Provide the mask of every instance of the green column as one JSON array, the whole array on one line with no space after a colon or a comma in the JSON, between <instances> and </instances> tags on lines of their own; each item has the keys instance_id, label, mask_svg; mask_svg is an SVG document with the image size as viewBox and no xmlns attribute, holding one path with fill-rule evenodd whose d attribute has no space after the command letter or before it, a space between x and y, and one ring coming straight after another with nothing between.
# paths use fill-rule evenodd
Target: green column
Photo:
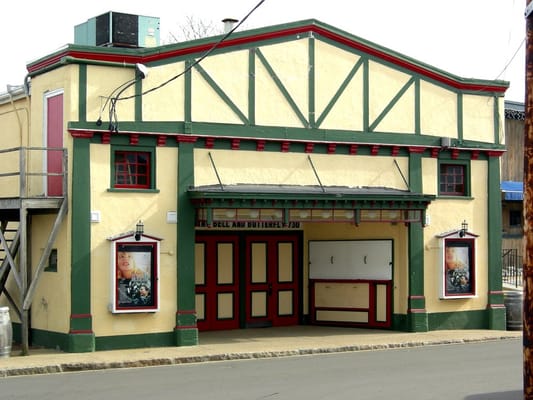
<instances>
[{"instance_id":1,"label":"green column","mask_svg":"<svg viewBox=\"0 0 533 400\"><path fill-rule=\"evenodd\" d=\"M407 318L408 330L414 332L419 332L428 331L428 321L427 312L425 306L424 283L424 245L423 228L421 223L410 223L408 229L408 276L409 288ZM422 153L414 150L410 153L409 166L409 185L412 192L422 193Z\"/></svg>"},{"instance_id":2,"label":"green column","mask_svg":"<svg viewBox=\"0 0 533 400\"><path fill-rule=\"evenodd\" d=\"M177 237L177 307L175 333L177 346L198 345L198 331L196 322L195 299L194 249L195 245L195 213L187 194L187 189L194 185L194 145L190 142L180 142L178 156L178 202L177 206L178 214Z\"/></svg>"},{"instance_id":3,"label":"green column","mask_svg":"<svg viewBox=\"0 0 533 400\"><path fill-rule=\"evenodd\" d=\"M75 138L73 142L72 169L71 177L72 181L72 197L70 202L71 232L71 304L70 327L68 337L68 352L90 352L95 350L95 338L92 329L91 302L91 275L90 266L91 260L90 253L91 239L90 234L91 230L90 223L90 138Z\"/></svg>"},{"instance_id":4,"label":"green column","mask_svg":"<svg viewBox=\"0 0 533 400\"><path fill-rule=\"evenodd\" d=\"M506 330L506 317L502 287L502 260L501 256L502 240L501 234L502 230L501 204L500 181L500 164L499 153L489 153L488 164L488 180L487 184L488 196L488 213L487 217L488 221L488 259L488 300L487 304L488 320L489 329L502 330Z\"/></svg>"}]
</instances>

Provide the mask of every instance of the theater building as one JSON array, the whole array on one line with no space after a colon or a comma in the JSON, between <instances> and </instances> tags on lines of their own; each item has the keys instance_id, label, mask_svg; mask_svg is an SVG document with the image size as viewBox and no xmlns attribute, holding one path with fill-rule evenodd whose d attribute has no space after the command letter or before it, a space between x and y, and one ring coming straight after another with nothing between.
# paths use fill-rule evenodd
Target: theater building
<instances>
[{"instance_id":1,"label":"theater building","mask_svg":"<svg viewBox=\"0 0 533 400\"><path fill-rule=\"evenodd\" d=\"M202 331L313 324L418 332L445 329L505 329L501 268L500 157L505 150L503 127L503 100L508 82L461 78L314 19L168 45L159 45L150 28L143 43L92 43L90 28L78 34L77 42L29 64L26 84L0 96L0 124L3 134L0 194L3 259L0 304L9 305L17 339L74 352L154 346L198 345Z\"/></svg>"}]
</instances>

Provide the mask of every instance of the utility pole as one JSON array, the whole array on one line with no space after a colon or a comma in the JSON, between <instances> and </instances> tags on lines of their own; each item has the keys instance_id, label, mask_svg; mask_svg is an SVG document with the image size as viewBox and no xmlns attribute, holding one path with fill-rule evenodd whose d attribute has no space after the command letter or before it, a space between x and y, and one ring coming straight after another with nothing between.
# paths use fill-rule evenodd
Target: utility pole
<instances>
[{"instance_id":1,"label":"utility pole","mask_svg":"<svg viewBox=\"0 0 533 400\"><path fill-rule=\"evenodd\" d=\"M524 400L533 400L533 5L532 0L526 0L526 9L525 13L526 23L526 77L524 147L524 194L523 205L524 227L524 245L523 268L524 290L523 313L523 368Z\"/></svg>"}]
</instances>

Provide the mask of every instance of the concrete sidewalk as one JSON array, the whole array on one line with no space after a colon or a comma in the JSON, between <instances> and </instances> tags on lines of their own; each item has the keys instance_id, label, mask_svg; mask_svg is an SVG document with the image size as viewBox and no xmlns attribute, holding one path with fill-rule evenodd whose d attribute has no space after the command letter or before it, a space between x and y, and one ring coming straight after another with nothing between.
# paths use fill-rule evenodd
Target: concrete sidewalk
<instances>
[{"instance_id":1,"label":"concrete sidewalk","mask_svg":"<svg viewBox=\"0 0 533 400\"><path fill-rule=\"evenodd\" d=\"M380 330L311 326L293 326L291 327L233 330L229 331L203 332L199 334L199 345L183 347L165 347L104 351L88 353L67 353L46 349L32 349L29 356L20 356L20 350L14 348L10 357L0 359L0 377L109 369L170 365L201 362L318 354L351 351L364 351L435 345L455 344L499 340L518 340L522 338L522 331L466 330L449 330L414 333Z\"/></svg>"}]
</instances>

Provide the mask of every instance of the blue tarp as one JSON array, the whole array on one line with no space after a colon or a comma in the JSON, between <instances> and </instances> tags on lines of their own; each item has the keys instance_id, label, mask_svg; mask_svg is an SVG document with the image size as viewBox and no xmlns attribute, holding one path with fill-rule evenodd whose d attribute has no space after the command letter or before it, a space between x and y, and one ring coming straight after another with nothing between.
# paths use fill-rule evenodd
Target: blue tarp
<instances>
[{"instance_id":1,"label":"blue tarp","mask_svg":"<svg viewBox=\"0 0 533 400\"><path fill-rule=\"evenodd\" d=\"M501 181L501 190L504 196L504 200L510 200L523 201L523 182L509 181Z\"/></svg>"}]
</instances>

